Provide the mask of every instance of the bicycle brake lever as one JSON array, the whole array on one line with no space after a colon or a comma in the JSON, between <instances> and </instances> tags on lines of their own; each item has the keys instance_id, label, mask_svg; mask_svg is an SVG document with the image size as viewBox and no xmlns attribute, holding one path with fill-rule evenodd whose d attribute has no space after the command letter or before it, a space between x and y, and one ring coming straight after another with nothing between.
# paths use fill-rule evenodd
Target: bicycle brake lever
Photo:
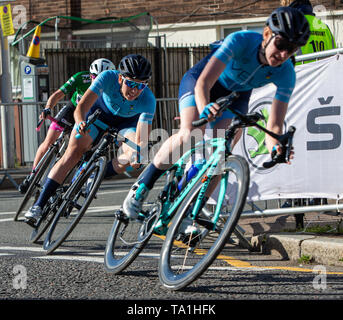
<instances>
[{"instance_id":1,"label":"bicycle brake lever","mask_svg":"<svg viewBox=\"0 0 343 320\"><path fill-rule=\"evenodd\" d=\"M293 141L293 137L296 130L295 126L290 126L286 134L282 135L279 140L279 143L280 141L282 147L286 148L285 153L285 163L289 162L292 149ZM279 163L281 163L279 160L277 155L271 160L263 163L263 167L267 169L272 167Z\"/></svg>"}]
</instances>

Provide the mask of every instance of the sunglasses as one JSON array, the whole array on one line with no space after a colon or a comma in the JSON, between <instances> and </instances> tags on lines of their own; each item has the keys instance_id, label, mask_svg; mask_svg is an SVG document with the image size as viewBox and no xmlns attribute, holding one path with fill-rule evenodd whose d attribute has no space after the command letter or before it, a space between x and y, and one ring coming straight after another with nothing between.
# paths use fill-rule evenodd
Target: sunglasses
<instances>
[{"instance_id":1,"label":"sunglasses","mask_svg":"<svg viewBox=\"0 0 343 320\"><path fill-rule=\"evenodd\" d=\"M146 82L142 82L144 83L138 82L136 82L132 80L126 79L128 78L123 77L124 81L125 84L130 88L137 88L138 90L142 90L149 84Z\"/></svg>"},{"instance_id":2,"label":"sunglasses","mask_svg":"<svg viewBox=\"0 0 343 320\"><path fill-rule=\"evenodd\" d=\"M97 76L98 75L92 74L90 74L91 79L95 79Z\"/></svg>"},{"instance_id":3,"label":"sunglasses","mask_svg":"<svg viewBox=\"0 0 343 320\"><path fill-rule=\"evenodd\" d=\"M274 41L275 47L280 51L286 51L290 54L295 52L296 50L297 52L298 46L295 44L290 42L286 39L282 37L278 36L275 36Z\"/></svg>"}]
</instances>

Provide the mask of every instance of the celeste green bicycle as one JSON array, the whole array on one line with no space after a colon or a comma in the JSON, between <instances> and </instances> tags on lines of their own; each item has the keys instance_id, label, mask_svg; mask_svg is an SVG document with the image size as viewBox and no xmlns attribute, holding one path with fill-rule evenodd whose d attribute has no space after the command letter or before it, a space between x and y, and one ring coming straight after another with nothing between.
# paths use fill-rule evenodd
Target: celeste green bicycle
<instances>
[{"instance_id":1,"label":"celeste green bicycle","mask_svg":"<svg viewBox=\"0 0 343 320\"><path fill-rule=\"evenodd\" d=\"M246 201L249 185L249 167L247 162L242 156L231 154L231 144L238 129L251 126L256 126L261 130L279 140L283 150L282 159L277 155L269 162L265 163L266 168L282 161L288 161L292 147L292 139L295 129L291 126L286 134L279 136L264 128L260 122L265 118L259 112L245 115L229 108L238 94L234 92L227 96L216 101L223 109L229 109L236 115L229 127L225 132L225 136L211 139L197 143L194 148L185 153L163 176L165 183L159 195L154 198L148 197L138 220L130 220L119 210L116 215L114 223L107 242L105 254L105 266L108 271L119 273L131 264L148 242L152 233L164 239L159 262L159 278L164 287L174 290L178 290L190 284L203 274L216 258L228 241L235 228ZM204 160L195 175L185 183L180 183L187 175L187 164L200 154ZM193 123L194 127L203 125L207 120L201 119Z\"/></svg>"}]
</instances>

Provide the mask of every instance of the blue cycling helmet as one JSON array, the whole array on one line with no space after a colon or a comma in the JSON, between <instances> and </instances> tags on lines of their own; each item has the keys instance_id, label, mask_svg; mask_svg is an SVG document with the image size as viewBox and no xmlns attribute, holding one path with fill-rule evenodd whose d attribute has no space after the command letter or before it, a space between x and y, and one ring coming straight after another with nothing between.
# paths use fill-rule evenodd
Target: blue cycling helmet
<instances>
[{"instance_id":1,"label":"blue cycling helmet","mask_svg":"<svg viewBox=\"0 0 343 320\"><path fill-rule=\"evenodd\" d=\"M266 25L271 29L273 33L281 36L286 39L290 42L300 47L306 44L310 36L310 31L309 24L304 14L297 9L289 7L280 7L272 12L267 20Z\"/></svg>"},{"instance_id":2,"label":"blue cycling helmet","mask_svg":"<svg viewBox=\"0 0 343 320\"><path fill-rule=\"evenodd\" d=\"M146 58L141 55L137 54L131 54L122 58L120 62L118 67L119 71L124 77L128 77L132 79L136 79L144 81L149 80L152 74L151 64L150 63Z\"/></svg>"}]
</instances>

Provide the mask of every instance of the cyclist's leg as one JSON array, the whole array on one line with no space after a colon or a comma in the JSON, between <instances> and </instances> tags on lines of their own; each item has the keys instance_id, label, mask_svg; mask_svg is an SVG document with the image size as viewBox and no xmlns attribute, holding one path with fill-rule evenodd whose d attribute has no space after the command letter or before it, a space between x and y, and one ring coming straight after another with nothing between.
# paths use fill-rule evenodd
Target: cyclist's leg
<instances>
[{"instance_id":1,"label":"cyclist's leg","mask_svg":"<svg viewBox=\"0 0 343 320\"><path fill-rule=\"evenodd\" d=\"M43 208L46 204L48 200L55 192L60 185L62 183L69 172L77 163L80 159L85 151L89 149L93 141L92 136L88 135L85 136L81 139L75 139L76 132L75 128L71 134L70 140L67 148L61 159L59 160L51 170L40 194L38 199L25 215L28 223L32 225L41 217Z\"/></svg>"},{"instance_id":2,"label":"cyclist's leg","mask_svg":"<svg viewBox=\"0 0 343 320\"><path fill-rule=\"evenodd\" d=\"M126 143L122 143L119 150L117 157L111 162L107 165L107 169L104 177L109 177L110 174L114 175L123 173L130 164L130 160L134 152L138 151L135 150ZM123 136L133 142L137 141L136 140L136 132L140 116L140 113L132 117L126 118L117 116L113 121L112 126L116 127L119 130L119 134Z\"/></svg>"},{"instance_id":3,"label":"cyclist's leg","mask_svg":"<svg viewBox=\"0 0 343 320\"><path fill-rule=\"evenodd\" d=\"M49 149L50 145L54 143L59 136L60 132L53 129L49 128L47 135L45 139L41 144L37 150L34 160L32 168L32 170L29 174L21 183L18 188L18 189L23 195L27 191L30 185L30 178L34 171L34 170L39 162Z\"/></svg>"},{"instance_id":4,"label":"cyclist's leg","mask_svg":"<svg viewBox=\"0 0 343 320\"><path fill-rule=\"evenodd\" d=\"M53 144L59 136L61 132L61 130L56 130L56 125L55 127L52 123L50 126L47 134L46 137L37 150L33 164L33 169L35 168L43 156L47 151L51 144Z\"/></svg>"},{"instance_id":5,"label":"cyclist's leg","mask_svg":"<svg viewBox=\"0 0 343 320\"><path fill-rule=\"evenodd\" d=\"M47 135L45 139L42 143L37 150L33 163L32 171L24 180L19 186L18 190L22 193L26 192L29 186L30 182L30 177L39 162L52 144L56 141L60 134L64 129L64 128L54 122L52 122L49 128ZM55 118L59 121L63 120L67 125L68 123L71 127L74 123L73 113L75 108L72 102L68 102L58 113Z\"/></svg>"},{"instance_id":6,"label":"cyclist's leg","mask_svg":"<svg viewBox=\"0 0 343 320\"><path fill-rule=\"evenodd\" d=\"M112 163L114 171L118 174L120 174L124 172L126 168L130 165L130 160L132 153L134 150L124 143L123 143L120 149L120 153L117 158L113 159ZM125 137L132 141L135 141L136 135L136 134L135 130L130 130L125 133L124 136Z\"/></svg>"},{"instance_id":7,"label":"cyclist's leg","mask_svg":"<svg viewBox=\"0 0 343 320\"><path fill-rule=\"evenodd\" d=\"M64 129L63 127L62 127L53 121L49 127L48 133L45 139L38 149L33 163L33 167L34 169L39 162L48 149L50 145L54 143ZM74 124L73 111L74 113L75 107L70 100L58 113L55 117L57 121L65 121L71 126Z\"/></svg>"}]
</instances>

